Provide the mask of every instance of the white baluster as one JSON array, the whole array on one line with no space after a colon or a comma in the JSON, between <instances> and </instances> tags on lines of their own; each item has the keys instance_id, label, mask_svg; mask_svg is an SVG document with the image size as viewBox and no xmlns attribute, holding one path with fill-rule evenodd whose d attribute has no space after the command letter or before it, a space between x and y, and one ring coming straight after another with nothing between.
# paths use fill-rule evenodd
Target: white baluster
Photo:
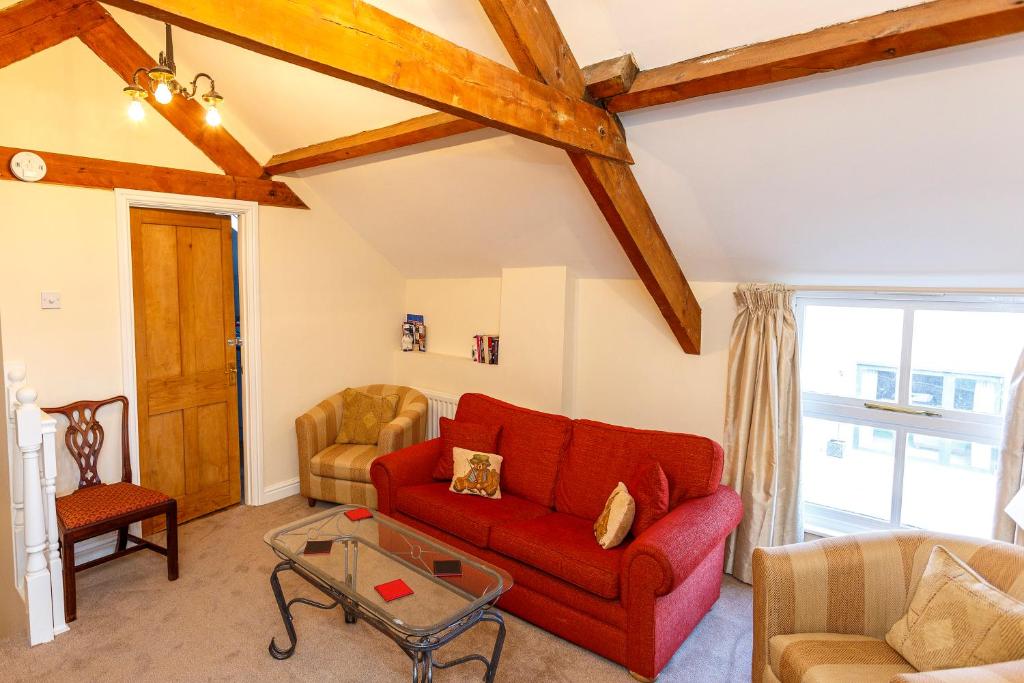
<instances>
[{"instance_id":1,"label":"white baluster","mask_svg":"<svg viewBox=\"0 0 1024 683\"><path fill-rule=\"evenodd\" d=\"M17 404L16 394L25 384L26 370L24 364L10 364L7 374L7 385L8 435L9 451L8 456L10 465L11 483L12 515L13 520L16 582L19 590L23 591L24 587L25 561L26 557L25 548L24 508L23 499L23 462L17 444L16 429L15 425Z\"/></svg>"},{"instance_id":2,"label":"white baluster","mask_svg":"<svg viewBox=\"0 0 1024 683\"><path fill-rule=\"evenodd\" d=\"M41 423L43 470L43 489L47 539L47 557L50 574L53 626L55 635L69 631L65 620L64 605L62 561L60 553L59 536L55 503L57 470L55 438L56 430L56 421L51 415L43 414Z\"/></svg>"},{"instance_id":3,"label":"white baluster","mask_svg":"<svg viewBox=\"0 0 1024 683\"><path fill-rule=\"evenodd\" d=\"M17 393L18 407L16 413L17 437L23 460L23 498L25 521L25 596L28 604L30 645L52 641L54 637L50 576L45 553L47 544L40 464L42 445L42 412L35 403L37 396L35 390L29 387L22 387Z\"/></svg>"}]
</instances>

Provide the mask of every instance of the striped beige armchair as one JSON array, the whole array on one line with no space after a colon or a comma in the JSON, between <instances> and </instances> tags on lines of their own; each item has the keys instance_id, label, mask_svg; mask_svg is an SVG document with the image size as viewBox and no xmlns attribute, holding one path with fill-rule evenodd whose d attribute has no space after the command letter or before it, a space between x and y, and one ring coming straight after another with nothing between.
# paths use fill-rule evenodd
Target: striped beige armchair
<instances>
[{"instance_id":1,"label":"striped beige armchair","mask_svg":"<svg viewBox=\"0 0 1024 683\"><path fill-rule=\"evenodd\" d=\"M377 445L341 444L335 443L341 424L343 410L342 395L339 391L296 419L301 494L309 499L310 507L318 500L364 505L376 510L377 494L370 477L370 466L378 457L423 441L425 437L427 413L427 399L422 393L409 387L377 384L355 388L374 395L399 395L397 417L382 428Z\"/></svg>"},{"instance_id":2,"label":"striped beige armchair","mask_svg":"<svg viewBox=\"0 0 1024 683\"><path fill-rule=\"evenodd\" d=\"M917 531L895 531L860 534L774 548L758 548L753 556L754 633L752 679L756 683L823 683L827 682L890 683L1001 683L1024 680L1024 661L920 673L885 642L885 634L905 614L933 547L941 544L970 565L992 585L1020 600L1024 600L1024 548L1004 543Z\"/></svg>"}]
</instances>

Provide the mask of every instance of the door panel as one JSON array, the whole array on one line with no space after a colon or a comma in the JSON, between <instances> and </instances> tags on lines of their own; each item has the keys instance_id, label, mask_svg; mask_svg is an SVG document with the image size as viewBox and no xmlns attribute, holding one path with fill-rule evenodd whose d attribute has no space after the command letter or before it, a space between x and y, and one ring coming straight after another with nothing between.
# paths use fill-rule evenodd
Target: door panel
<instances>
[{"instance_id":1,"label":"door panel","mask_svg":"<svg viewBox=\"0 0 1024 683\"><path fill-rule=\"evenodd\" d=\"M234 336L234 308L230 218L181 212L132 209L132 250L134 282L141 483L177 498L179 522L240 502L237 401L234 350L226 342ZM144 534L162 529L162 519L144 524Z\"/></svg>"}]
</instances>

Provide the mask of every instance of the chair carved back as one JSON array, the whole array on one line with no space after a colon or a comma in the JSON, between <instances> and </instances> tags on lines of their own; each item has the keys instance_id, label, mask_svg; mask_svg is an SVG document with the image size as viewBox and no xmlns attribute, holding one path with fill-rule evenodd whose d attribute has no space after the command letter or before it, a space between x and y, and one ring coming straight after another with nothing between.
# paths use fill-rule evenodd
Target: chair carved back
<instances>
[{"instance_id":1,"label":"chair carved back","mask_svg":"<svg viewBox=\"0 0 1024 683\"><path fill-rule=\"evenodd\" d=\"M121 408L121 426L122 482L131 482L132 477L128 438L128 399L123 395L101 400L84 400L53 408L43 408L45 413L62 415L69 421L65 434L65 445L79 468L80 475L78 489L101 484L98 468L98 458L104 442L104 430L97 417L98 409L111 404L119 404Z\"/></svg>"}]
</instances>

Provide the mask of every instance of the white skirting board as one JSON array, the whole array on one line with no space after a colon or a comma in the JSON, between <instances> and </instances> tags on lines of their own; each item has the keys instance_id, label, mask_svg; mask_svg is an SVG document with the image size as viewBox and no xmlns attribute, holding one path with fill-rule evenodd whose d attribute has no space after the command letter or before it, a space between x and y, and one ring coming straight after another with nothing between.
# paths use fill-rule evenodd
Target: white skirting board
<instances>
[{"instance_id":1,"label":"white skirting board","mask_svg":"<svg viewBox=\"0 0 1024 683\"><path fill-rule=\"evenodd\" d=\"M294 495L298 495L300 491L299 479L298 477L272 485L264 489L261 504L267 504Z\"/></svg>"}]
</instances>

